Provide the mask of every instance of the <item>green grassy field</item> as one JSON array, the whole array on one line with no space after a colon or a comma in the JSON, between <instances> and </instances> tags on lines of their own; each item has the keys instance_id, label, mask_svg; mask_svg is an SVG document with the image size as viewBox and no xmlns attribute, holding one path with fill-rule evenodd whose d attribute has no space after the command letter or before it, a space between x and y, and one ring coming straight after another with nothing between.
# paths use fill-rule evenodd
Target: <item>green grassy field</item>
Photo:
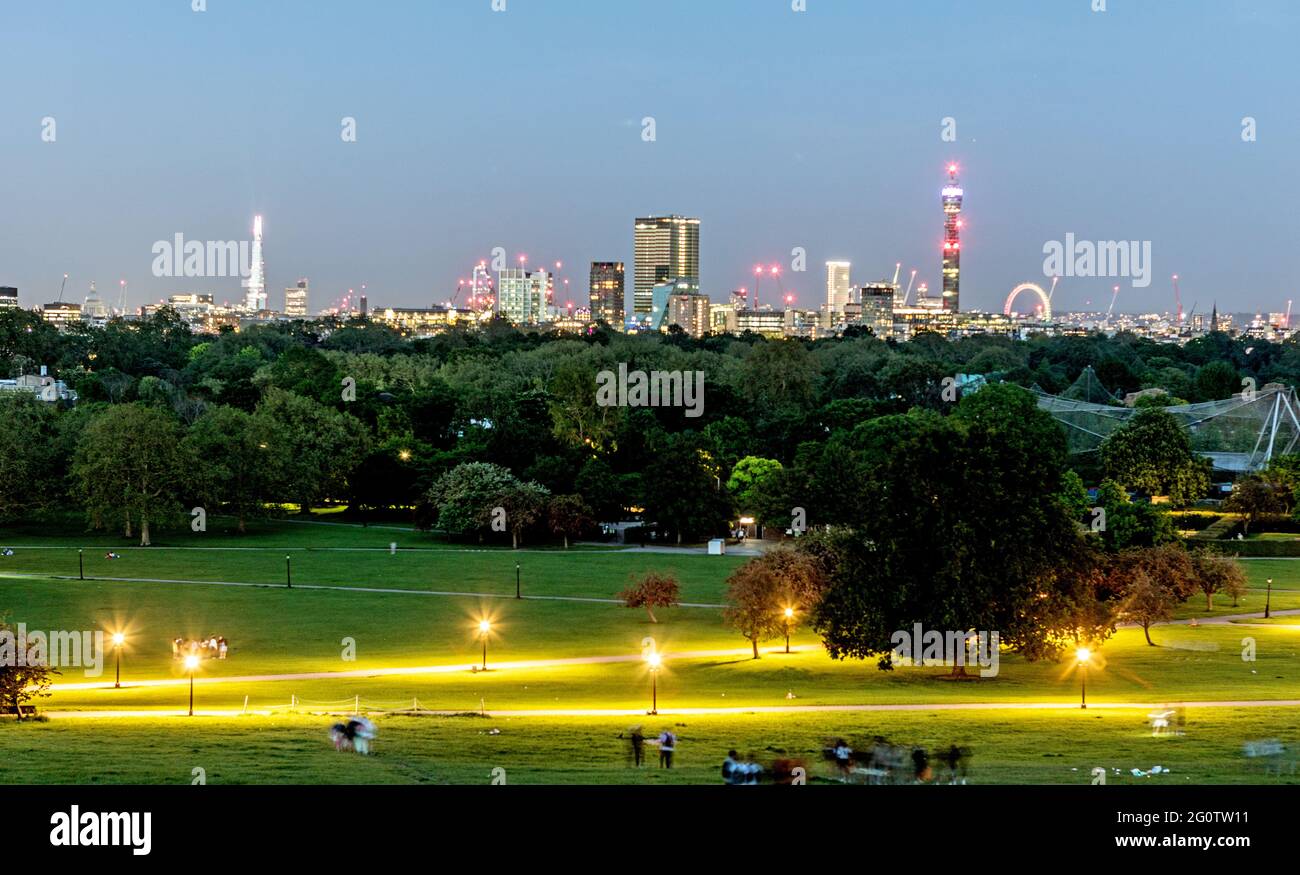
<instances>
[{"instance_id":1,"label":"green grassy field","mask_svg":"<svg viewBox=\"0 0 1300 875\"><path fill-rule=\"evenodd\" d=\"M713 760L728 746L816 751L826 734L896 734L918 744L970 743L987 751L985 781L1072 781L1042 754L1016 754L1017 744L1048 749L1057 737L1077 740L1078 668L1003 653L996 679L951 681L943 668L903 668L885 674L872 663L830 660L807 630L795 632L793 655L770 641L761 660L749 659L746 640L724 626L717 607L683 607L659 612L660 624L609 600L633 574L670 569L682 580L684 600L710 606L721 601L726 576L743 558L601 549L519 551L454 547L420 534L372 528L279 522L256 527L249 535L185 533L147 550L123 548L120 539L7 531L0 538L17 551L0 562L0 611L32 630L123 630L123 689L114 689L111 652L97 678L69 668L39 705L45 712L173 710L187 706L189 687L169 649L172 638L223 634L232 642L229 660L205 662L196 676L197 709L253 712L242 717L54 719L46 723L0 725L0 781L167 780L192 752L215 757L228 781L476 781L501 738L478 738L484 719L506 722L528 741L512 750L521 781L710 780L716 764L686 764L671 776L643 777L622 767L616 737L631 717L509 717L510 710L643 712L650 704L650 677L639 655L647 635L667 657L656 683L661 709L1054 702L1066 711L869 712L694 715L659 719L687 722ZM1300 634L1287 617L1269 623L1154 627L1152 648L1135 629L1122 629L1100 649L1087 677L1090 703L1294 699L1300 689ZM1136 754L1149 741L1185 752L1179 775L1206 781L1234 781L1244 774L1237 752L1245 739L1293 734L1300 708L1278 706L1254 709L1204 708L1197 720L1231 729L1215 755L1231 765L1200 762L1208 738L1148 739L1143 709L1088 712L1086 753ZM325 712L349 712L356 701L370 710L494 711L493 718L384 717L385 755L370 762L336 756L324 738ZM1274 577L1273 608L1300 607L1300 565L1282 559L1245 562L1253 589L1236 609L1220 598L1212 615L1195 598L1183 615L1201 617L1262 610L1262 581ZM78 763L98 746L117 752L146 742L151 754L97 778ZM76 572L76 547L83 547L87 576L204 582L180 583L58 579ZM468 670L482 658L475 625L485 615L493 620L486 674ZM608 764L584 756L583 732L594 753L611 745ZM526 599L514 600L514 563L521 564ZM284 555L293 556L295 589L283 586ZM1247 637L1253 641L1255 661L1242 660ZM554 660L621 659L559 666ZM355 643L355 660L344 659L345 639ZM109 548L124 558L105 560Z\"/></svg>"},{"instance_id":2,"label":"green grassy field","mask_svg":"<svg viewBox=\"0 0 1300 875\"><path fill-rule=\"evenodd\" d=\"M844 736L856 750L865 750L875 734L901 745L936 751L955 743L971 748L971 783L1089 784L1093 768L1106 768L1108 784L1300 783L1288 765L1282 775L1266 774L1262 763L1244 757L1242 743L1267 737L1300 742L1300 709L1232 714L1218 710L1189 710L1185 735L1152 737L1143 712L1062 710L1028 714L970 710L959 717L927 713L695 716L680 718L578 718L380 717L374 756L367 758L335 753L328 739L329 716L54 721L0 727L0 783L190 783L200 768L209 784L309 784L380 783L488 784L495 769L504 769L507 784L718 784L721 759L733 748L767 766L780 757L804 762L810 783L834 780L820 753L829 740ZM653 760L640 770L631 767L629 744L622 736L636 723L650 736L671 726L680 738L674 769L662 771ZM1157 764L1171 773L1141 778L1130 775L1133 768L1148 771Z\"/></svg>"}]
</instances>

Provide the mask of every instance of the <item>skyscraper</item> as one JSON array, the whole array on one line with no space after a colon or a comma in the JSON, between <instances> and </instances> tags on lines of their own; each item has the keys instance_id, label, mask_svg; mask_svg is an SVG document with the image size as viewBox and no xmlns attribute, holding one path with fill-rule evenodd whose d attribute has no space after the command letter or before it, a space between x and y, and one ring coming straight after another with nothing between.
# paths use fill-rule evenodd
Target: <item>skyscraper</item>
<instances>
[{"instance_id":1,"label":"skyscraper","mask_svg":"<svg viewBox=\"0 0 1300 875\"><path fill-rule=\"evenodd\" d=\"M530 271L524 268L509 268L499 271L497 286L497 311L515 324L539 324L545 321L548 303L548 293L553 287L552 276L546 271Z\"/></svg>"},{"instance_id":2,"label":"skyscraper","mask_svg":"<svg viewBox=\"0 0 1300 875\"><path fill-rule=\"evenodd\" d=\"M255 216L254 225L254 233L249 278L243 283L246 290L245 301L245 308L250 311L262 311L268 309L268 302L262 244L262 216Z\"/></svg>"},{"instance_id":3,"label":"skyscraper","mask_svg":"<svg viewBox=\"0 0 1300 875\"><path fill-rule=\"evenodd\" d=\"M589 298L592 321L603 321L619 331L623 329L625 318L625 266L623 262L591 262Z\"/></svg>"},{"instance_id":4,"label":"skyscraper","mask_svg":"<svg viewBox=\"0 0 1300 875\"><path fill-rule=\"evenodd\" d=\"M0 286L0 310L17 308L19 306L18 293L18 289L14 287Z\"/></svg>"},{"instance_id":5,"label":"skyscraper","mask_svg":"<svg viewBox=\"0 0 1300 875\"><path fill-rule=\"evenodd\" d=\"M960 310L960 231L962 227L961 215L964 193L957 180L957 166L954 162L948 168L950 179L942 191L942 200L945 217L945 229L943 259L943 272L942 309L955 312Z\"/></svg>"},{"instance_id":6,"label":"skyscraper","mask_svg":"<svg viewBox=\"0 0 1300 875\"><path fill-rule=\"evenodd\" d=\"M309 315L309 280L305 278L299 280L295 287L285 288L285 302L284 315L291 318L306 319Z\"/></svg>"},{"instance_id":7,"label":"skyscraper","mask_svg":"<svg viewBox=\"0 0 1300 875\"><path fill-rule=\"evenodd\" d=\"M831 314L843 314L850 300L851 284L850 278L851 264L846 261L830 261L826 263L827 269L827 308Z\"/></svg>"},{"instance_id":8,"label":"skyscraper","mask_svg":"<svg viewBox=\"0 0 1300 875\"><path fill-rule=\"evenodd\" d=\"M674 216L639 218L635 220L634 248L634 312L638 317L652 313L654 286L669 280L679 279L699 282L699 241L700 219Z\"/></svg>"}]
</instances>

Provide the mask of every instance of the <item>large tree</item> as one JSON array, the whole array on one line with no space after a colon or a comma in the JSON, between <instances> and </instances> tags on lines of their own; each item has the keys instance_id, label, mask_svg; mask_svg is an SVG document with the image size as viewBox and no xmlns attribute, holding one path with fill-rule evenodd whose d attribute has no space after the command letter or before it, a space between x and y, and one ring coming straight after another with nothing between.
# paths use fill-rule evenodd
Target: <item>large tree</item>
<instances>
[{"instance_id":1,"label":"large tree","mask_svg":"<svg viewBox=\"0 0 1300 875\"><path fill-rule=\"evenodd\" d=\"M1193 454L1187 434L1174 416L1160 409L1147 409L1141 411L1123 426L1111 434L1101 446L1101 459L1107 477L1114 480L1124 488L1134 490L1148 496L1167 496L1175 506L1185 506L1202 497L1208 492L1210 483L1210 462Z\"/></svg>"},{"instance_id":2,"label":"large tree","mask_svg":"<svg viewBox=\"0 0 1300 875\"><path fill-rule=\"evenodd\" d=\"M817 604L826 588L826 579L818 561L813 555L788 548L777 548L749 561L735 570L728 578L724 621L751 642L754 660L759 658L759 641L780 637L800 625Z\"/></svg>"},{"instance_id":3,"label":"large tree","mask_svg":"<svg viewBox=\"0 0 1300 875\"><path fill-rule=\"evenodd\" d=\"M116 518L124 522L124 536L131 537L132 520L137 520L141 546L151 546L151 527L179 514L182 484L190 470L189 457L182 444L182 431L176 420L167 412L137 404L127 404L109 408L94 418L82 433L73 470L78 489L93 522Z\"/></svg>"},{"instance_id":4,"label":"large tree","mask_svg":"<svg viewBox=\"0 0 1300 875\"><path fill-rule=\"evenodd\" d=\"M815 625L833 657L880 658L882 668L890 667L891 633L918 624L937 631L998 631L1002 641L1034 657L1058 651L1061 637L1052 633L1056 599L1068 586L1079 535L1075 524L1059 499L1066 451L1063 432L1027 391L1006 384L989 386L963 399L950 418L919 411L900 417L886 417L858 428L855 441L863 448L858 461L840 475L857 490L858 517L839 521L842 527L823 548L831 583L816 612Z\"/></svg>"},{"instance_id":5,"label":"large tree","mask_svg":"<svg viewBox=\"0 0 1300 875\"><path fill-rule=\"evenodd\" d=\"M188 481L192 496L211 513L223 510L235 517L237 530L244 534L249 520L266 517L275 498L273 490L277 472L288 466L287 445L275 439L268 419L256 417L238 408L218 406L210 409L193 424L185 438L185 446L193 465Z\"/></svg>"},{"instance_id":6,"label":"large tree","mask_svg":"<svg viewBox=\"0 0 1300 875\"><path fill-rule=\"evenodd\" d=\"M302 514L310 513L312 508L327 498L344 499L349 493L349 476L368 452L370 441L368 430L360 420L346 413L341 413L315 401L278 388L270 388L255 413L259 430L268 435L272 450L283 462L279 467L277 488L283 496L298 504Z\"/></svg>"}]
</instances>

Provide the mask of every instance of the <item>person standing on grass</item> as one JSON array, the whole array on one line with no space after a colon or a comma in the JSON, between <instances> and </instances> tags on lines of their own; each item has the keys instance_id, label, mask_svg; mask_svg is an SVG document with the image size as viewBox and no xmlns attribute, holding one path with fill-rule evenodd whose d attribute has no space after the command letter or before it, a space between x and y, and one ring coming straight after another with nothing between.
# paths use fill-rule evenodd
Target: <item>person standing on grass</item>
<instances>
[{"instance_id":1,"label":"person standing on grass","mask_svg":"<svg viewBox=\"0 0 1300 875\"><path fill-rule=\"evenodd\" d=\"M676 743L676 735L669 729L665 729L657 739L660 755L660 764L661 768L671 769Z\"/></svg>"},{"instance_id":2,"label":"person standing on grass","mask_svg":"<svg viewBox=\"0 0 1300 875\"><path fill-rule=\"evenodd\" d=\"M641 725L631 727L629 734L629 738L634 761L634 767L639 768L643 765L645 737Z\"/></svg>"}]
</instances>

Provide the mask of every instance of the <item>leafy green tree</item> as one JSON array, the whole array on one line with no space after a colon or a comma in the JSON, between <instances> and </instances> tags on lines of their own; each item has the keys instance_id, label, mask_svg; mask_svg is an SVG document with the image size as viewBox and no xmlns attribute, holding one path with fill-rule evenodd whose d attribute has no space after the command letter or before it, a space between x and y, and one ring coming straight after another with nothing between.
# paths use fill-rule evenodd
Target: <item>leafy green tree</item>
<instances>
[{"instance_id":1,"label":"leafy green tree","mask_svg":"<svg viewBox=\"0 0 1300 875\"><path fill-rule=\"evenodd\" d=\"M12 522L45 508L58 498L60 469L57 438L57 413L53 406L25 395L5 393L0 395L0 522Z\"/></svg>"},{"instance_id":2,"label":"leafy green tree","mask_svg":"<svg viewBox=\"0 0 1300 875\"><path fill-rule=\"evenodd\" d=\"M275 498L273 490L277 472L288 464L286 445L276 440L269 427L269 421L233 407L217 406L208 411L193 424L184 440L186 457L192 460L191 471L186 479L191 493L211 514L221 509L236 517L237 532L246 533L248 520L268 517Z\"/></svg>"},{"instance_id":3,"label":"leafy green tree","mask_svg":"<svg viewBox=\"0 0 1300 875\"><path fill-rule=\"evenodd\" d=\"M677 543L682 543L684 539L702 535L710 536L724 530L731 511L729 495L723 490L719 471L715 463L699 445L697 438L692 434L669 437L663 450L655 456L645 472L643 483L644 504L646 518L657 523L675 535Z\"/></svg>"},{"instance_id":4,"label":"leafy green tree","mask_svg":"<svg viewBox=\"0 0 1300 875\"><path fill-rule=\"evenodd\" d=\"M1159 409L1147 409L1140 412L1122 427L1111 434L1101 446L1101 458L1107 477L1116 481L1121 487L1152 496L1167 496L1175 506L1185 506L1206 495L1210 485L1210 462L1193 454L1187 434L1173 416Z\"/></svg>"},{"instance_id":5,"label":"leafy green tree","mask_svg":"<svg viewBox=\"0 0 1300 875\"><path fill-rule=\"evenodd\" d=\"M469 462L457 466L438 479L429 490L426 500L431 510L426 516L428 528L435 528L453 536L462 536L482 532L490 527L499 496L518 486L520 482L505 468L485 462Z\"/></svg>"},{"instance_id":6,"label":"leafy green tree","mask_svg":"<svg viewBox=\"0 0 1300 875\"><path fill-rule=\"evenodd\" d=\"M1235 485L1232 493L1224 504L1224 510L1241 515L1243 522L1243 532L1248 534L1251 527L1266 517L1285 514L1288 510L1290 496L1286 487L1280 483L1276 483L1259 474L1251 474L1239 479Z\"/></svg>"},{"instance_id":7,"label":"leafy green tree","mask_svg":"<svg viewBox=\"0 0 1300 875\"><path fill-rule=\"evenodd\" d=\"M1240 563L1232 558L1197 553L1192 559L1195 575L1196 585L1206 597L1206 611L1213 611L1213 597L1220 592L1233 597L1234 606L1240 597L1247 591L1247 579Z\"/></svg>"},{"instance_id":8,"label":"leafy green tree","mask_svg":"<svg viewBox=\"0 0 1300 875\"><path fill-rule=\"evenodd\" d=\"M590 509L583 500L582 495L558 495L552 497L547 507L547 520L550 531L555 535L563 539L565 550L569 547L570 539L577 538L594 527L595 523Z\"/></svg>"},{"instance_id":9,"label":"leafy green tree","mask_svg":"<svg viewBox=\"0 0 1300 875\"><path fill-rule=\"evenodd\" d=\"M1233 365L1225 361L1212 361L1199 368L1196 378L1196 388L1201 400L1209 401L1226 399L1242 391L1242 381L1239 373Z\"/></svg>"},{"instance_id":10,"label":"leafy green tree","mask_svg":"<svg viewBox=\"0 0 1300 875\"><path fill-rule=\"evenodd\" d=\"M525 482L516 480L496 495L496 506L504 510L506 525L512 536L512 548L517 549L521 543L523 534L546 514L549 493L545 488L534 482Z\"/></svg>"},{"instance_id":11,"label":"leafy green tree","mask_svg":"<svg viewBox=\"0 0 1300 875\"><path fill-rule=\"evenodd\" d=\"M779 488L783 467L778 460L749 456L739 460L733 468L726 485L741 512L754 514L766 525L777 519L789 518L789 508L781 508Z\"/></svg>"},{"instance_id":12,"label":"leafy green tree","mask_svg":"<svg viewBox=\"0 0 1300 875\"><path fill-rule=\"evenodd\" d=\"M882 668L889 669L892 632L921 623L927 628L949 630L998 630L1003 641L1032 657L1053 653L1058 641L1050 626L1055 595L1070 575L1078 538L1077 528L1057 498L1066 452L1062 431L1026 390L1000 383L963 398L951 417L919 411L900 417L886 417L863 426L859 444L879 447L842 475L858 490L861 513L831 540L830 585L815 614L815 625L833 658L879 656Z\"/></svg>"},{"instance_id":13,"label":"leafy green tree","mask_svg":"<svg viewBox=\"0 0 1300 875\"><path fill-rule=\"evenodd\" d=\"M110 407L92 420L82 434L73 470L79 492L93 520L115 517L124 521L124 536L131 537L132 519L139 519L140 546L151 546L151 527L179 514L183 478L189 469L189 458L182 446L182 434L178 423L168 413L138 404Z\"/></svg>"},{"instance_id":14,"label":"leafy green tree","mask_svg":"<svg viewBox=\"0 0 1300 875\"><path fill-rule=\"evenodd\" d=\"M344 498L349 494L349 476L369 451L370 437L363 423L351 415L333 410L314 400L277 388L269 388L255 413L258 433L269 435L268 444L274 456L282 461L278 471L276 487L278 493L298 504L302 514L309 514L313 508L329 497Z\"/></svg>"}]
</instances>

